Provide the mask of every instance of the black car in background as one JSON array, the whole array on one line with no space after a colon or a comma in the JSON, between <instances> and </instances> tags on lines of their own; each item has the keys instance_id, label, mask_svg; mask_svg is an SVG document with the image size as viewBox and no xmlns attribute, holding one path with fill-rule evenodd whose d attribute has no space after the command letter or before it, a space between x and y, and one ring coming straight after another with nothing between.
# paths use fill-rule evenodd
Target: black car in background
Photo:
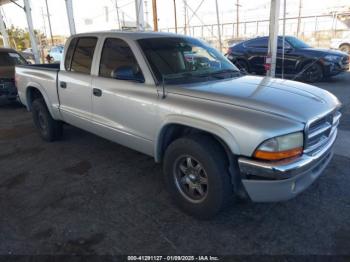
<instances>
[{"instance_id":1,"label":"black car in background","mask_svg":"<svg viewBox=\"0 0 350 262\"><path fill-rule=\"evenodd\" d=\"M295 37L291 36L286 36L284 42L284 76L290 78L303 80L309 82L315 82L325 78L333 76L345 71L349 70L349 56L345 53L339 51L324 49L314 48ZM229 60L242 70L248 73L265 74L265 69L264 65L268 50L268 37L260 37L249 40L230 46L226 55ZM282 61L283 39L280 35L278 38L278 50L276 66L276 76L282 75Z\"/></svg>"},{"instance_id":2,"label":"black car in background","mask_svg":"<svg viewBox=\"0 0 350 262\"><path fill-rule=\"evenodd\" d=\"M28 63L23 56L16 51L12 49L4 48L0 48L0 98L5 98L9 100L15 100L17 97L17 89L15 85L15 65L22 65Z\"/></svg>"}]
</instances>

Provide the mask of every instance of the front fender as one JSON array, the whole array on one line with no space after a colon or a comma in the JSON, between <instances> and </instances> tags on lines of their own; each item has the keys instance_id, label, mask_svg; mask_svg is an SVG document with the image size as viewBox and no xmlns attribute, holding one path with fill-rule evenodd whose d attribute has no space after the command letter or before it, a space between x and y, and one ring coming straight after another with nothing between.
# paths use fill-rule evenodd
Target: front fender
<instances>
[{"instance_id":1,"label":"front fender","mask_svg":"<svg viewBox=\"0 0 350 262\"><path fill-rule=\"evenodd\" d=\"M158 131L156 135L154 150L155 161L159 162L161 158L161 148L163 135L166 127L172 124L176 124L190 127L198 129L209 133L214 135L218 137L223 141L233 154L240 155L240 149L238 144L233 134L232 134L225 128L216 123L200 119L197 119L181 115L171 115L166 118L162 123L161 127Z\"/></svg>"}]
</instances>

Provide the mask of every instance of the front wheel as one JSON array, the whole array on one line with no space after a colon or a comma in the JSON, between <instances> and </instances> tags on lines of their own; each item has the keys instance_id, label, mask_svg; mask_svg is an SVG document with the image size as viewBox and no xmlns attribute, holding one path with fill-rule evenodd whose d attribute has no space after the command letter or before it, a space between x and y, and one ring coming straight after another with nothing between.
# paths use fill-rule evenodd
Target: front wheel
<instances>
[{"instance_id":1,"label":"front wheel","mask_svg":"<svg viewBox=\"0 0 350 262\"><path fill-rule=\"evenodd\" d=\"M51 115L47 108L45 101L41 98L37 98L39 99L34 100L32 106L32 114L34 123L40 135L44 140L49 142L53 141L58 140L62 137L63 130L62 123L59 121L54 120Z\"/></svg>"},{"instance_id":2,"label":"front wheel","mask_svg":"<svg viewBox=\"0 0 350 262\"><path fill-rule=\"evenodd\" d=\"M186 212L200 219L207 219L212 217L222 210L232 198L233 192L233 188L228 170L228 164L225 153L219 144L209 136L200 134L179 138L170 144L165 153L163 166L165 178L165 182L170 193L179 207Z\"/></svg>"},{"instance_id":3,"label":"front wheel","mask_svg":"<svg viewBox=\"0 0 350 262\"><path fill-rule=\"evenodd\" d=\"M306 81L304 82L308 82L312 83L317 82L323 79L323 69L321 65L317 63L309 63L304 66L302 70L302 80Z\"/></svg>"}]
</instances>

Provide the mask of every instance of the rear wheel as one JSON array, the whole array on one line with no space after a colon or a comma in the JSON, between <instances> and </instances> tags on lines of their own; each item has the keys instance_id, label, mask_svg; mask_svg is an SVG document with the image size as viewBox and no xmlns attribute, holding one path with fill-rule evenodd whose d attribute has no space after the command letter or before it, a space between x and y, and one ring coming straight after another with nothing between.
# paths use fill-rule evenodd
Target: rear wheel
<instances>
[{"instance_id":1,"label":"rear wheel","mask_svg":"<svg viewBox=\"0 0 350 262\"><path fill-rule=\"evenodd\" d=\"M342 44L339 49L341 49L339 50L348 54L350 54L350 44Z\"/></svg>"},{"instance_id":2,"label":"rear wheel","mask_svg":"<svg viewBox=\"0 0 350 262\"><path fill-rule=\"evenodd\" d=\"M219 144L209 136L198 134L187 137L176 139L167 149L164 158L163 168L164 168L165 181L168 189L174 199L176 204L184 211L200 219L207 219L212 217L222 210L232 198L233 192L233 188L228 170L228 164L225 153Z\"/></svg>"},{"instance_id":3,"label":"rear wheel","mask_svg":"<svg viewBox=\"0 0 350 262\"><path fill-rule=\"evenodd\" d=\"M58 140L62 137L63 131L62 122L54 120L51 115L47 108L45 101L41 98L35 99L32 105L32 114L34 123L40 135L45 141L49 141L49 142L53 141Z\"/></svg>"},{"instance_id":4,"label":"rear wheel","mask_svg":"<svg viewBox=\"0 0 350 262\"><path fill-rule=\"evenodd\" d=\"M307 63L302 69L302 80L306 81L311 83L319 81L323 79L323 69L321 65L317 63Z\"/></svg>"}]
</instances>

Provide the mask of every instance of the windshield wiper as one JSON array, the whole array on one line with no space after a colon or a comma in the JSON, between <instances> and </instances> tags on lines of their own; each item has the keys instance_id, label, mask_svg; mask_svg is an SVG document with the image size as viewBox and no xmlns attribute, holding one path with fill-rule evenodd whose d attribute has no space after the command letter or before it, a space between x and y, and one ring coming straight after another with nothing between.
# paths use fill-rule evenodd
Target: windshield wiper
<instances>
[{"instance_id":1,"label":"windshield wiper","mask_svg":"<svg viewBox=\"0 0 350 262\"><path fill-rule=\"evenodd\" d=\"M242 75L240 71L235 70L231 69L221 69L223 70L213 71L215 72L210 72L206 74L202 74L203 77L207 76L208 77L213 77L219 79L224 79L228 77L222 76L222 74L225 74L230 73L230 77L239 76L241 76Z\"/></svg>"}]
</instances>

